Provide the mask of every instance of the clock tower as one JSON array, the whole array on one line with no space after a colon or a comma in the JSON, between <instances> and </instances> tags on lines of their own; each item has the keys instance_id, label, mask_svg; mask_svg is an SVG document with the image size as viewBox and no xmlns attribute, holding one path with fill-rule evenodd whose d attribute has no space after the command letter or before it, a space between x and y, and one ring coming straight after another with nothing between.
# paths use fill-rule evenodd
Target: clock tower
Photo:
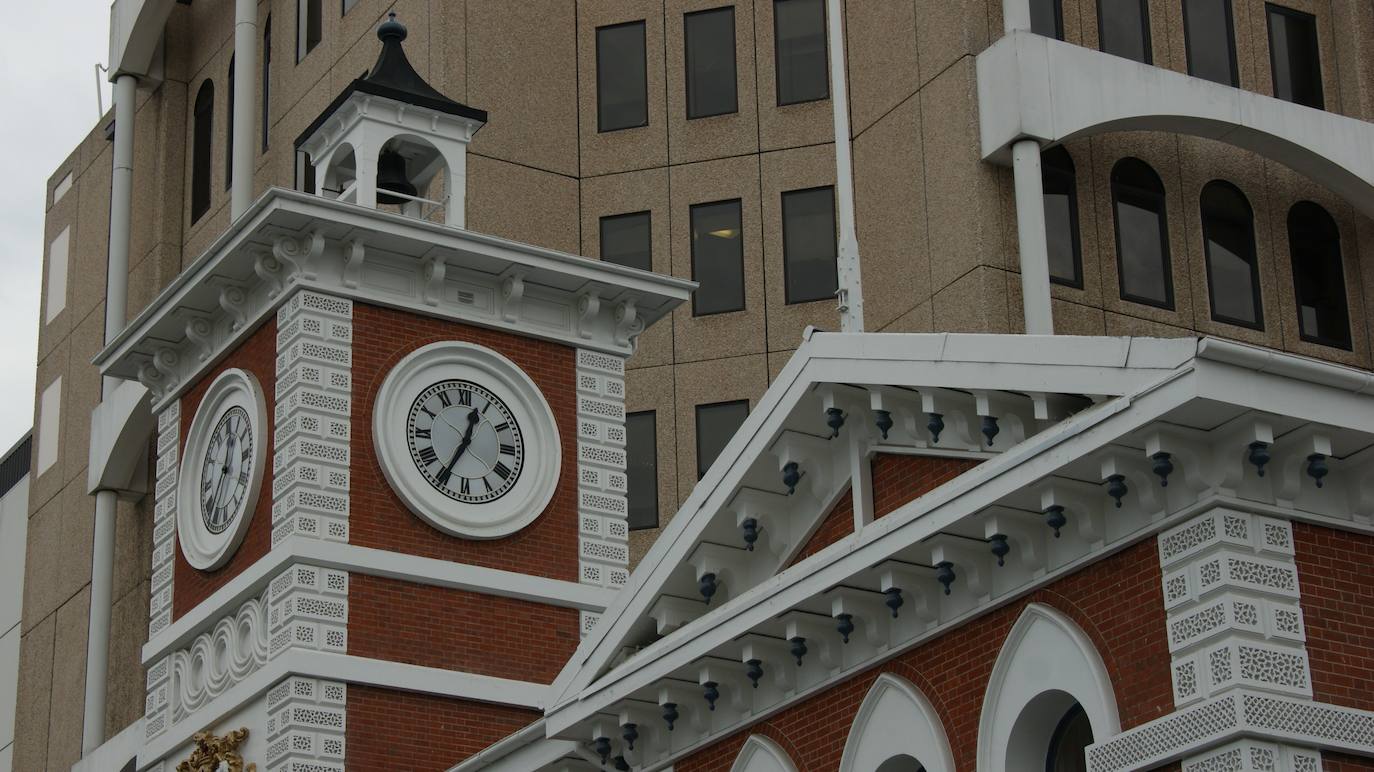
<instances>
[{"instance_id":1,"label":"clock tower","mask_svg":"<svg viewBox=\"0 0 1374 772\"><path fill-rule=\"evenodd\" d=\"M158 416L156 505L144 742L138 768L171 770L195 751L197 733L237 737L238 753L264 770L443 769L539 719L550 683L627 578L624 363L641 331L689 297L691 283L464 230L465 170L466 147L488 116L434 91L411 67L402 48L406 29L393 17L379 28L381 51L374 69L348 86L296 142L314 165L314 191L269 190L97 359L103 373L141 381Z\"/></svg>"}]
</instances>

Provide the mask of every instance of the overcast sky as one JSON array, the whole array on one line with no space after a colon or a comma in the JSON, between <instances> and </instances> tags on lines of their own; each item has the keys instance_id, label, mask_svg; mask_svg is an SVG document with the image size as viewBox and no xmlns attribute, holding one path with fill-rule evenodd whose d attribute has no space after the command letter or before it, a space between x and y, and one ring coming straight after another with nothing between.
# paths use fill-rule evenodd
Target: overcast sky
<instances>
[{"instance_id":1,"label":"overcast sky","mask_svg":"<svg viewBox=\"0 0 1374 772\"><path fill-rule=\"evenodd\" d=\"M46 180L99 119L94 65L108 58L109 0L43 0L36 2L0 0L0 7L11 28L0 48L0 103L4 117L0 122L0 181L0 263L5 268L0 276L0 454L31 427L40 301ZM109 107L108 83L104 83L104 106Z\"/></svg>"}]
</instances>

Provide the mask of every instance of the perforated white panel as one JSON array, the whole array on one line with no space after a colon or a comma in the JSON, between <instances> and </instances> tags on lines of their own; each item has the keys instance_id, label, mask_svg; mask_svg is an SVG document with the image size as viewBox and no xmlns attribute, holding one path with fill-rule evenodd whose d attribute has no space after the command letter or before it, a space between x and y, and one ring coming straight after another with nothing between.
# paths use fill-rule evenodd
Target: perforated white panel
<instances>
[{"instance_id":1,"label":"perforated white panel","mask_svg":"<svg viewBox=\"0 0 1374 772\"><path fill-rule=\"evenodd\" d=\"M266 764L268 772L301 772L305 770L331 772L344 770L346 717L346 685L338 682L292 676L285 679L270 689L267 696L267 740Z\"/></svg>"},{"instance_id":2,"label":"perforated white panel","mask_svg":"<svg viewBox=\"0 0 1374 772\"><path fill-rule=\"evenodd\" d=\"M579 580L584 583L617 588L625 585L628 578L628 501L626 495L625 452L624 359L584 349L577 352L579 522ZM596 620L596 616L583 613L581 634L586 635Z\"/></svg>"}]
</instances>

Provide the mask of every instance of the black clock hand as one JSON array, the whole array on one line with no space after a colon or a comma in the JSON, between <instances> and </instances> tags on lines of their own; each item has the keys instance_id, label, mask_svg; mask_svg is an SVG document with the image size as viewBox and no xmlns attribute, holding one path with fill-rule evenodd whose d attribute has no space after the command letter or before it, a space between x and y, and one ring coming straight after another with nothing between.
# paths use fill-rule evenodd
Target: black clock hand
<instances>
[{"instance_id":1,"label":"black clock hand","mask_svg":"<svg viewBox=\"0 0 1374 772\"><path fill-rule=\"evenodd\" d=\"M225 446L224 459L221 465L221 474L219 482L216 487L215 497L212 500L212 505L218 507L220 495L223 491L228 475L228 469L229 459L231 455L234 439L233 435L228 435L226 439Z\"/></svg>"},{"instance_id":2,"label":"black clock hand","mask_svg":"<svg viewBox=\"0 0 1374 772\"><path fill-rule=\"evenodd\" d=\"M471 443L471 437L480 416L478 410L474 409L468 414L468 425L465 433L448 464L439 471L437 478L441 484L446 484L451 476L452 470L463 453Z\"/></svg>"}]
</instances>

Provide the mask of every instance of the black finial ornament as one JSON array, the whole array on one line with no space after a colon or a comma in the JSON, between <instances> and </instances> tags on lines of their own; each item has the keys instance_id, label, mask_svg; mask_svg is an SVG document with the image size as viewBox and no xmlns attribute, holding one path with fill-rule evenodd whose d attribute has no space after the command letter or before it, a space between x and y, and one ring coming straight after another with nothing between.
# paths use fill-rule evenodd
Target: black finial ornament
<instances>
[{"instance_id":1,"label":"black finial ornament","mask_svg":"<svg viewBox=\"0 0 1374 772\"><path fill-rule=\"evenodd\" d=\"M927 428L932 437L932 443L938 444L940 435L945 427L942 414L933 412L928 414L929 420L927 424Z\"/></svg>"},{"instance_id":2,"label":"black finial ornament","mask_svg":"<svg viewBox=\"0 0 1374 772\"><path fill-rule=\"evenodd\" d=\"M603 767L608 759L611 751L611 742L609 738L603 736L595 739L593 743L593 751L599 755Z\"/></svg>"},{"instance_id":3,"label":"black finial ornament","mask_svg":"<svg viewBox=\"0 0 1374 772\"><path fill-rule=\"evenodd\" d=\"M662 703L662 716L665 721L667 728L670 732L674 730L674 724L680 715L677 709L677 704L672 702Z\"/></svg>"},{"instance_id":4,"label":"black finial ornament","mask_svg":"<svg viewBox=\"0 0 1374 772\"><path fill-rule=\"evenodd\" d=\"M705 573L699 578L698 585L699 592L703 597L708 606L711 600L718 588L715 573Z\"/></svg>"},{"instance_id":5,"label":"black finial ornament","mask_svg":"<svg viewBox=\"0 0 1374 772\"><path fill-rule=\"evenodd\" d=\"M625 741L629 750L633 750L635 741L639 736L636 723L627 723L622 726L622 737Z\"/></svg>"},{"instance_id":6,"label":"black finial ornament","mask_svg":"<svg viewBox=\"0 0 1374 772\"><path fill-rule=\"evenodd\" d=\"M718 687L718 683L713 681L708 681L702 684L703 688L703 695L708 703L708 707L710 711L714 711L716 701L720 698L720 693Z\"/></svg>"},{"instance_id":7,"label":"black finial ornament","mask_svg":"<svg viewBox=\"0 0 1374 772\"><path fill-rule=\"evenodd\" d=\"M1313 479L1317 488L1323 488L1323 478L1330 472L1326 460L1326 455L1319 453L1313 453L1308 456L1307 474Z\"/></svg>"},{"instance_id":8,"label":"black finial ornament","mask_svg":"<svg viewBox=\"0 0 1374 772\"><path fill-rule=\"evenodd\" d=\"M836 629L841 634L843 642L847 645L850 635L854 632L855 628L851 614L843 613L835 616L837 622Z\"/></svg>"},{"instance_id":9,"label":"black finial ornament","mask_svg":"<svg viewBox=\"0 0 1374 772\"><path fill-rule=\"evenodd\" d=\"M746 551L754 551L755 544L759 536L758 525L757 519L753 518L748 518L741 522L741 528Z\"/></svg>"},{"instance_id":10,"label":"black finial ornament","mask_svg":"<svg viewBox=\"0 0 1374 772\"><path fill-rule=\"evenodd\" d=\"M631 768L623 756L617 756L613 761L615 770L619 772L629 772Z\"/></svg>"},{"instance_id":11,"label":"black finial ornament","mask_svg":"<svg viewBox=\"0 0 1374 772\"><path fill-rule=\"evenodd\" d=\"M1261 441L1250 442L1249 447L1248 458L1250 463L1256 467L1257 475L1262 478L1265 474L1265 466L1271 461L1271 455L1268 449L1268 444Z\"/></svg>"},{"instance_id":12,"label":"black finial ornament","mask_svg":"<svg viewBox=\"0 0 1374 772\"><path fill-rule=\"evenodd\" d=\"M891 611L893 618L898 618L898 612L900 608L904 603L901 589L897 587L891 587L884 591L885 598L884 603Z\"/></svg>"},{"instance_id":13,"label":"black finial ornament","mask_svg":"<svg viewBox=\"0 0 1374 772\"><path fill-rule=\"evenodd\" d=\"M801 666L805 655L808 651L805 638L800 636L795 636L789 640L790 645L789 650L795 659L797 666Z\"/></svg>"},{"instance_id":14,"label":"black finial ornament","mask_svg":"<svg viewBox=\"0 0 1374 772\"><path fill-rule=\"evenodd\" d=\"M787 488L788 495L792 495L795 491L796 487L802 476L797 462L789 462L784 465L782 478L784 484Z\"/></svg>"},{"instance_id":15,"label":"black finial ornament","mask_svg":"<svg viewBox=\"0 0 1374 772\"><path fill-rule=\"evenodd\" d=\"M745 662L747 666L746 675L752 683L753 688L757 689L760 681L764 673L761 660L757 659L751 659Z\"/></svg>"},{"instance_id":16,"label":"black finial ornament","mask_svg":"<svg viewBox=\"0 0 1374 772\"><path fill-rule=\"evenodd\" d=\"M1167 487L1169 475L1174 471L1174 466L1171 460L1171 454L1162 451L1156 453L1151 456L1152 464L1152 470L1156 475L1160 477L1162 487Z\"/></svg>"},{"instance_id":17,"label":"black finial ornament","mask_svg":"<svg viewBox=\"0 0 1374 772\"><path fill-rule=\"evenodd\" d=\"M1064 506L1055 504L1047 507L1044 511L1046 525L1053 529L1055 538L1059 538L1061 534L1061 530L1067 523L1067 519L1064 513Z\"/></svg>"},{"instance_id":18,"label":"black finial ornament","mask_svg":"<svg viewBox=\"0 0 1374 772\"><path fill-rule=\"evenodd\" d=\"M826 408L826 424L831 430L830 439L837 438L846 419L846 415L841 408L836 407Z\"/></svg>"},{"instance_id":19,"label":"black finial ornament","mask_svg":"<svg viewBox=\"0 0 1374 772\"><path fill-rule=\"evenodd\" d=\"M988 446L991 447L994 443L995 437L999 434L1000 430L997 418L991 415L982 417L982 426L981 430L987 440Z\"/></svg>"},{"instance_id":20,"label":"black finial ornament","mask_svg":"<svg viewBox=\"0 0 1374 772\"><path fill-rule=\"evenodd\" d=\"M990 547L992 554L996 557L998 566L1001 567L1005 565L1005 556L1010 553L1010 548L1007 536L999 533L992 535L989 539Z\"/></svg>"},{"instance_id":21,"label":"black finial ornament","mask_svg":"<svg viewBox=\"0 0 1374 772\"><path fill-rule=\"evenodd\" d=\"M951 586L956 577L952 562L948 561L942 561L936 565L936 579L944 587L944 594L951 595Z\"/></svg>"},{"instance_id":22,"label":"black finial ornament","mask_svg":"<svg viewBox=\"0 0 1374 772\"><path fill-rule=\"evenodd\" d=\"M397 42L401 42L405 40L408 34L406 27L397 20L397 14L393 11L388 13L388 20L379 26L377 32L377 36L380 41L386 42L393 40Z\"/></svg>"},{"instance_id":23,"label":"black finial ornament","mask_svg":"<svg viewBox=\"0 0 1374 772\"><path fill-rule=\"evenodd\" d=\"M887 440L889 431L894 424L890 412L886 410L875 410L875 424L879 430L883 439Z\"/></svg>"},{"instance_id":24,"label":"black finial ornament","mask_svg":"<svg viewBox=\"0 0 1374 772\"><path fill-rule=\"evenodd\" d=\"M1106 491L1109 496L1114 499L1116 508L1122 508L1122 500L1128 492L1128 487L1125 481L1125 476L1121 474L1113 474L1108 477L1106 481L1107 482Z\"/></svg>"}]
</instances>

